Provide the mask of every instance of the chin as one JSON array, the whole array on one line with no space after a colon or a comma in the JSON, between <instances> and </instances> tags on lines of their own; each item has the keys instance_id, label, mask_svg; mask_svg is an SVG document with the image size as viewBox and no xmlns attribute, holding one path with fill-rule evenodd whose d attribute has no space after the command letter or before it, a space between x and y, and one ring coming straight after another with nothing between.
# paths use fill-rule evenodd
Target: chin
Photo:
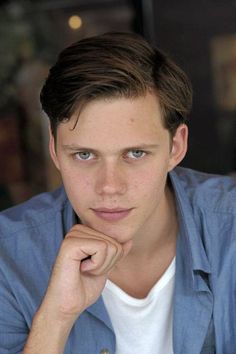
<instances>
[{"instance_id":1,"label":"chin","mask_svg":"<svg viewBox=\"0 0 236 354\"><path fill-rule=\"evenodd\" d=\"M104 234L112 238L118 242L123 243L128 241L132 239L136 231L133 226L134 226L134 222L123 220L122 220L115 222L111 222L100 220L96 218L90 217L83 217L82 214L78 213L80 216L81 223L89 227L94 230Z\"/></svg>"},{"instance_id":2,"label":"chin","mask_svg":"<svg viewBox=\"0 0 236 354\"><path fill-rule=\"evenodd\" d=\"M91 227L95 230L96 230L114 239L118 242L123 243L128 241L132 239L133 238L134 230L130 230L127 226L123 225L117 225L105 224L105 223L102 225L98 225L94 224L89 227Z\"/></svg>"}]
</instances>

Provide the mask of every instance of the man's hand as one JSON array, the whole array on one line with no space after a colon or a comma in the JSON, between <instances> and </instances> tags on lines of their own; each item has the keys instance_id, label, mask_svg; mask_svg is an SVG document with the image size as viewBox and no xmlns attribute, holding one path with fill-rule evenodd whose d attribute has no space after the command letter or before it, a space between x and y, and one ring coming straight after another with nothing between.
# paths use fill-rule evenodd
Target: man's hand
<instances>
[{"instance_id":1,"label":"man's hand","mask_svg":"<svg viewBox=\"0 0 236 354\"><path fill-rule=\"evenodd\" d=\"M75 225L68 233L63 241L54 266L48 289L45 296L42 306L46 305L56 318L74 322L79 315L89 306L97 300L103 289L109 273L118 261L127 255L131 248L132 242L130 241L124 244L120 244L112 238L83 225Z\"/></svg>"},{"instance_id":2,"label":"man's hand","mask_svg":"<svg viewBox=\"0 0 236 354\"><path fill-rule=\"evenodd\" d=\"M33 320L32 327L27 342L24 349L24 354L42 354L47 353L58 354L62 354L71 329L78 316L89 306L95 302L100 295L104 287L109 273L117 263L119 261L128 254L132 246L132 241L122 244L119 243L110 237L83 225L75 225L70 230L62 243L54 265L48 288L41 305L36 314Z\"/></svg>"}]
</instances>

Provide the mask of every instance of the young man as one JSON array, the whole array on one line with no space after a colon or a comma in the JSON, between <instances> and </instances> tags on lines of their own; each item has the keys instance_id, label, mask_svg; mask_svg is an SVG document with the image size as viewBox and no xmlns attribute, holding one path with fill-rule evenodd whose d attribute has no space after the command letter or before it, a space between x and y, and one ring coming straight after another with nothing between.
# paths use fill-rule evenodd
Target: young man
<instances>
[{"instance_id":1,"label":"young man","mask_svg":"<svg viewBox=\"0 0 236 354\"><path fill-rule=\"evenodd\" d=\"M150 46L136 34L111 33L79 41L61 53L44 86L41 95L42 105L50 120L50 154L62 177L64 187L52 193L46 193L1 214L0 255L0 354L22 353L26 354L97 353L129 354L137 353L154 354L231 354L236 353L236 214L236 192L235 181L228 177L212 176L177 167L186 154L188 130L185 122L191 106L191 87L185 74L162 52Z\"/></svg>"}]
</instances>

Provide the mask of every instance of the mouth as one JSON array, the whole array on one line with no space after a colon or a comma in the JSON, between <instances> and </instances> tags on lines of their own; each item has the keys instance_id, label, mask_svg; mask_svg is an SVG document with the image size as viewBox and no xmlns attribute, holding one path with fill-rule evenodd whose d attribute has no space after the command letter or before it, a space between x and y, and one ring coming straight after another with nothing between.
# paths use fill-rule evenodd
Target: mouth
<instances>
[{"instance_id":1,"label":"mouth","mask_svg":"<svg viewBox=\"0 0 236 354\"><path fill-rule=\"evenodd\" d=\"M97 217L103 220L112 222L117 221L118 221L127 217L131 212L133 208L128 209L118 208L113 209L105 208L99 208L97 209L92 209L92 210Z\"/></svg>"}]
</instances>

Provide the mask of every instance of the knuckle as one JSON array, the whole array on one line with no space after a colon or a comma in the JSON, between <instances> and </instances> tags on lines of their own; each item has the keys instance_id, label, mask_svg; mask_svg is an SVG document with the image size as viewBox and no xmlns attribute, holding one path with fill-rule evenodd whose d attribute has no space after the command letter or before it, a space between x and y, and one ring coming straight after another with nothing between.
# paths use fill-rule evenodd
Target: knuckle
<instances>
[{"instance_id":1,"label":"knuckle","mask_svg":"<svg viewBox=\"0 0 236 354\"><path fill-rule=\"evenodd\" d=\"M72 243L70 238L65 238L61 246L60 253L62 253L66 255L66 254L70 253L71 246L71 242Z\"/></svg>"},{"instance_id":2,"label":"knuckle","mask_svg":"<svg viewBox=\"0 0 236 354\"><path fill-rule=\"evenodd\" d=\"M76 224L74 225L73 225L69 232L69 234L73 232L81 232L82 230L82 228L80 224Z\"/></svg>"},{"instance_id":3,"label":"knuckle","mask_svg":"<svg viewBox=\"0 0 236 354\"><path fill-rule=\"evenodd\" d=\"M84 229L86 227L84 225L80 224L77 224L73 225L72 229L76 230L80 230L79 231Z\"/></svg>"},{"instance_id":4,"label":"knuckle","mask_svg":"<svg viewBox=\"0 0 236 354\"><path fill-rule=\"evenodd\" d=\"M121 252L122 254L123 249L121 245L118 243L117 243L113 245L115 251L118 256Z\"/></svg>"},{"instance_id":5,"label":"knuckle","mask_svg":"<svg viewBox=\"0 0 236 354\"><path fill-rule=\"evenodd\" d=\"M113 254L115 255L119 254L119 246L115 244L113 244L112 247Z\"/></svg>"},{"instance_id":6,"label":"knuckle","mask_svg":"<svg viewBox=\"0 0 236 354\"><path fill-rule=\"evenodd\" d=\"M64 239L61 245L62 250L63 249L67 249L66 248L70 247L71 242L71 238L68 237Z\"/></svg>"},{"instance_id":7,"label":"knuckle","mask_svg":"<svg viewBox=\"0 0 236 354\"><path fill-rule=\"evenodd\" d=\"M106 252L108 248L108 246L107 242L102 240L103 241L100 241L98 242L100 250L104 252Z\"/></svg>"}]
</instances>

